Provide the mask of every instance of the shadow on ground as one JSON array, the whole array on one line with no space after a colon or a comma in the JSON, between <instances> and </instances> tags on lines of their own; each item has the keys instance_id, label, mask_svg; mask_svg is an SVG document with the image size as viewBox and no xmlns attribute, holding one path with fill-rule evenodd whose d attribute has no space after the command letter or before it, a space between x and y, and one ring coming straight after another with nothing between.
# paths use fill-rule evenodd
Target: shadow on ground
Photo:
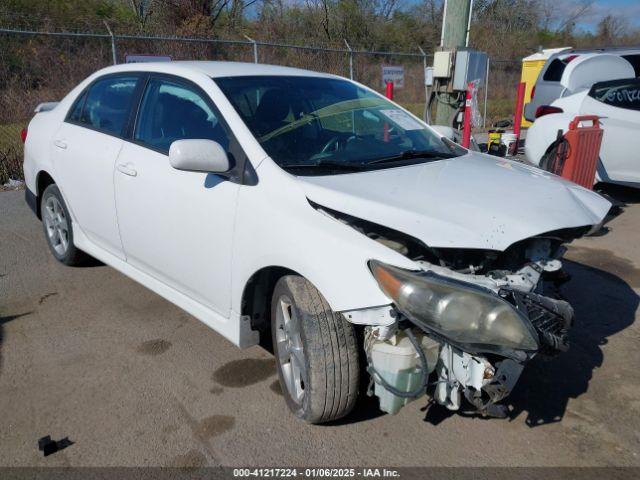
<instances>
[{"instance_id":1,"label":"shadow on ground","mask_svg":"<svg viewBox=\"0 0 640 480\"><path fill-rule=\"evenodd\" d=\"M639 297L626 281L619 277L603 270L580 263L565 261L565 267L574 278L563 287L563 293L575 310L576 319L570 335L571 347L569 351L547 360L535 359L525 369L519 382L509 398L509 402L513 408L512 419L526 411L526 422L530 427L560 421L564 415L569 399L576 398L587 392L594 370L600 367L603 362L602 346L608 342L608 338L631 325L634 321L639 302Z\"/></svg>"},{"instance_id":2,"label":"shadow on ground","mask_svg":"<svg viewBox=\"0 0 640 480\"><path fill-rule=\"evenodd\" d=\"M526 414L525 424L532 427L561 421L565 413L569 400L577 398L587 392L595 369L599 368L604 361L602 346L608 342L608 338L630 326L634 321L640 299L626 280L604 270L587 265L589 249L583 249L580 256L585 259L585 263L564 260L565 268L573 277L563 288L562 293L575 309L575 322L570 334L570 350L548 359L536 357L525 368L511 395L503 402L509 406L511 420ZM429 402L424 408L426 422L437 425L456 413ZM599 251L593 250L594 256ZM597 258L595 263L600 265Z\"/></svg>"},{"instance_id":3,"label":"shadow on ground","mask_svg":"<svg viewBox=\"0 0 640 480\"><path fill-rule=\"evenodd\" d=\"M594 188L596 191L616 201L626 204L635 204L640 203L640 189L623 186L619 185L599 183Z\"/></svg>"},{"instance_id":4,"label":"shadow on ground","mask_svg":"<svg viewBox=\"0 0 640 480\"><path fill-rule=\"evenodd\" d=\"M3 359L3 352L4 330L4 324L21 317L28 315L33 312L25 312L25 313L10 315L0 315L0 374L2 373Z\"/></svg>"}]
</instances>

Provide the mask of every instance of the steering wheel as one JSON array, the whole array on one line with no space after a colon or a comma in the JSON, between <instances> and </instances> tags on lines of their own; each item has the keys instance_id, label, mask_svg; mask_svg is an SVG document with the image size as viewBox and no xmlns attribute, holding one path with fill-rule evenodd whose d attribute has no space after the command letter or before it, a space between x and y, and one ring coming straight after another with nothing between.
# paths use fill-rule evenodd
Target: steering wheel
<instances>
[{"instance_id":1,"label":"steering wheel","mask_svg":"<svg viewBox=\"0 0 640 480\"><path fill-rule=\"evenodd\" d=\"M340 135L335 135L326 143L319 154L326 154L331 151L335 151L339 150L342 145L343 148L350 142L357 138L355 135L351 135L347 138L343 138L345 137Z\"/></svg>"},{"instance_id":2,"label":"steering wheel","mask_svg":"<svg viewBox=\"0 0 640 480\"><path fill-rule=\"evenodd\" d=\"M332 150L334 151L338 149L339 147L340 140L340 136L336 135L329 139L327 143L322 148L320 153L323 154L327 153Z\"/></svg>"}]
</instances>

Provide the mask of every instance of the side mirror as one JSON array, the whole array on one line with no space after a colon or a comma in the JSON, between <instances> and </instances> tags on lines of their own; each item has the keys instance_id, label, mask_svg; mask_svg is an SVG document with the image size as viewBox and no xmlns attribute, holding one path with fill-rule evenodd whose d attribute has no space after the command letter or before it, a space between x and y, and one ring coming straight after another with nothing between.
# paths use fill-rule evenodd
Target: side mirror
<instances>
[{"instance_id":1,"label":"side mirror","mask_svg":"<svg viewBox=\"0 0 640 480\"><path fill-rule=\"evenodd\" d=\"M169 150L169 161L172 167L179 170L204 172L213 173L222 173L226 172L230 169L230 165L228 157L225 151L220 144L212 140L200 139L190 139L186 140L177 140L172 143Z\"/></svg>"}]
</instances>

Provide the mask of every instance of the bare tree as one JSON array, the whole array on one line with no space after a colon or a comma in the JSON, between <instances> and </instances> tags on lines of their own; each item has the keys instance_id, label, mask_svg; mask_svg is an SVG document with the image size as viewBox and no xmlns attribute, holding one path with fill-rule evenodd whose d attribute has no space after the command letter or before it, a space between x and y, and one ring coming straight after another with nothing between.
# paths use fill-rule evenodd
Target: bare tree
<instances>
[{"instance_id":1,"label":"bare tree","mask_svg":"<svg viewBox=\"0 0 640 480\"><path fill-rule=\"evenodd\" d=\"M572 32L577 21L591 13L594 4L594 0L579 0L569 6L564 13L560 9L559 13L564 17L559 22L556 28L557 32L567 31L568 32ZM554 0L546 0L550 2Z\"/></svg>"},{"instance_id":2,"label":"bare tree","mask_svg":"<svg viewBox=\"0 0 640 480\"><path fill-rule=\"evenodd\" d=\"M378 0L376 10L376 14L387 20L391 17L394 12L400 7L400 0Z\"/></svg>"},{"instance_id":3,"label":"bare tree","mask_svg":"<svg viewBox=\"0 0 640 480\"><path fill-rule=\"evenodd\" d=\"M161 4L170 12L177 24L181 23L190 18L197 16L208 18L213 26L216 24L222 14L228 6L230 0L155 0L155 2Z\"/></svg>"},{"instance_id":4,"label":"bare tree","mask_svg":"<svg viewBox=\"0 0 640 480\"><path fill-rule=\"evenodd\" d=\"M229 29L233 31L238 30L241 26L244 20L244 16L246 9L258 2L258 0L231 0L231 6L229 16Z\"/></svg>"},{"instance_id":5,"label":"bare tree","mask_svg":"<svg viewBox=\"0 0 640 480\"><path fill-rule=\"evenodd\" d=\"M153 12L154 0L129 0L129 4L136 17L137 20L141 28L144 29L150 16L151 16Z\"/></svg>"},{"instance_id":6,"label":"bare tree","mask_svg":"<svg viewBox=\"0 0 640 480\"><path fill-rule=\"evenodd\" d=\"M613 43L622 37L627 33L629 25L625 17L610 15L604 17L598 24L597 35L600 40L606 43Z\"/></svg>"}]
</instances>

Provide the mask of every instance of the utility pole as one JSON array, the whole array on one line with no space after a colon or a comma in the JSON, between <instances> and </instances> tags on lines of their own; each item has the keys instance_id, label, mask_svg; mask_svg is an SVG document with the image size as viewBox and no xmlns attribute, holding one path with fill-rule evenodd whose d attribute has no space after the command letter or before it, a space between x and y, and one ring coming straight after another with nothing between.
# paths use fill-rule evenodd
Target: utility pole
<instances>
[{"instance_id":1,"label":"utility pole","mask_svg":"<svg viewBox=\"0 0 640 480\"><path fill-rule=\"evenodd\" d=\"M467 46L471 12L473 0L445 0L441 39L441 45L445 50L458 48ZM451 118L458 109L459 101L457 93L444 93L438 92L436 107L435 124L442 125L450 125Z\"/></svg>"}]
</instances>

